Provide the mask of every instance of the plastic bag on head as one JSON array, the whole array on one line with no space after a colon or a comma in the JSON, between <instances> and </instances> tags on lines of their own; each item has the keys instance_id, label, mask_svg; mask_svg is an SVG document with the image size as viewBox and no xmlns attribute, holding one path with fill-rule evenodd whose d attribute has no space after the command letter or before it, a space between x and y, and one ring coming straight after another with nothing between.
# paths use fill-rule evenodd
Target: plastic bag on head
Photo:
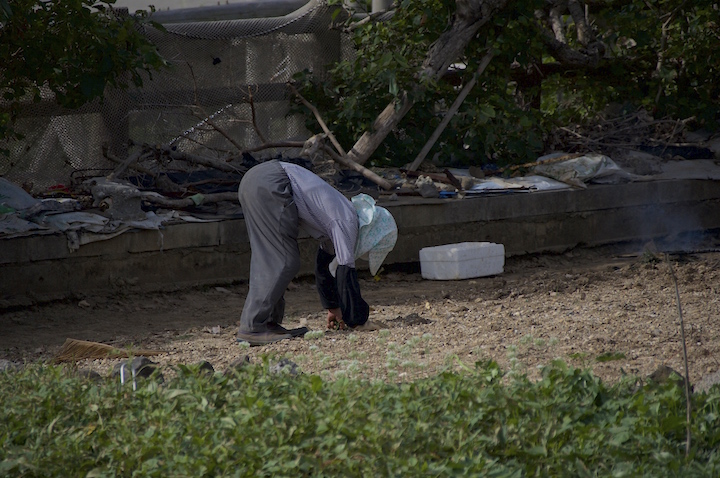
<instances>
[{"instance_id":1,"label":"plastic bag on head","mask_svg":"<svg viewBox=\"0 0 720 478\"><path fill-rule=\"evenodd\" d=\"M391 213L385 208L376 206L375 201L372 197L366 194L359 194L351 199L357 213L359 222L359 230L355 250L355 259L367 256L371 274L376 275L387 255L395 247L398 232L396 223Z\"/></svg>"}]
</instances>

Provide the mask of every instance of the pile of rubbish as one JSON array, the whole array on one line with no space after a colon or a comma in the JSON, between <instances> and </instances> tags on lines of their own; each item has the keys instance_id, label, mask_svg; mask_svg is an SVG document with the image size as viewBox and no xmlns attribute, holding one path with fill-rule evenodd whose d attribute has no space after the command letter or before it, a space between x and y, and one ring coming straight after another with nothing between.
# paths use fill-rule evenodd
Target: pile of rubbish
<instances>
[{"instance_id":1,"label":"pile of rubbish","mask_svg":"<svg viewBox=\"0 0 720 478\"><path fill-rule=\"evenodd\" d=\"M237 189L244 173L259 161L247 154L232 163L219 162L197 167L197 158L180 157L173 152L175 160L192 161L196 167L185 171L171 169L161 173L148 171L135 157L136 164L126 159L111 174L72 178L71 186L57 185L35 197L23 187L0 177L0 239L31 235L63 233L68 237L68 247L72 252L87 243L108 239L133 229L157 229L174 222L209 222L242 217L242 211L238 202ZM343 169L335 163L321 163L301 158L281 158L312 169L348 197L361 193L392 201L402 196L429 198L462 199L495 194L586 188L588 184L612 184L646 180L650 177L629 172L618 166L610 157L598 153L570 154L560 152L539 158L536 162L490 171L474 167L466 169L450 168L441 169L426 163L420 172L407 169L375 169L375 173L394 184L393 190L383 190L360 173Z\"/></svg>"}]
</instances>

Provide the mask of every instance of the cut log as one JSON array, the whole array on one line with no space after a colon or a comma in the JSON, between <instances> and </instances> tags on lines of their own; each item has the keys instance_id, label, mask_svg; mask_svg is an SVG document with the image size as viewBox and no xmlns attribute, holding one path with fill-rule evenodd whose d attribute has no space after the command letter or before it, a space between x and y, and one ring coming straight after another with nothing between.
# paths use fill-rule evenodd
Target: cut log
<instances>
[{"instance_id":1,"label":"cut log","mask_svg":"<svg viewBox=\"0 0 720 478\"><path fill-rule=\"evenodd\" d=\"M422 68L417 75L417 88L424 88L425 80L436 81L445 75L449 67L462 53L470 41L476 36L477 32L508 4L510 0L457 0L457 10L450 28L442 34L429 50ZM374 122L371 130L365 132L346 156L361 165L367 161L390 132L394 129L413 106L413 102L407 93L403 92L398 97L399 105L394 101L387 106Z\"/></svg>"}]
</instances>

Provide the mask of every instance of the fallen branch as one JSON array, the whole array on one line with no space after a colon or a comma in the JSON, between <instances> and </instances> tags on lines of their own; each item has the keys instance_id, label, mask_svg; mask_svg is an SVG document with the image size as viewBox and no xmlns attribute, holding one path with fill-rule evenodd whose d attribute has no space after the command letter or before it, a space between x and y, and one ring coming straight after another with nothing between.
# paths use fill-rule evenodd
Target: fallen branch
<instances>
[{"instance_id":1,"label":"fallen branch","mask_svg":"<svg viewBox=\"0 0 720 478\"><path fill-rule=\"evenodd\" d=\"M513 165L498 169L495 173L500 174L506 171L514 171L523 168L529 168L537 166L542 165L552 164L574 159L584 156L584 154L580 153L575 153L573 154L568 154L556 157L541 161L536 161L517 165Z\"/></svg>"},{"instance_id":2,"label":"fallen branch","mask_svg":"<svg viewBox=\"0 0 720 478\"><path fill-rule=\"evenodd\" d=\"M302 148L304 145L304 141L281 141L279 142L274 142L266 143L253 147L243 150L243 153L250 153L260 151L267 149L276 148ZM229 162L238 158L238 156L232 156L225 161Z\"/></svg>"},{"instance_id":3,"label":"fallen branch","mask_svg":"<svg viewBox=\"0 0 720 478\"><path fill-rule=\"evenodd\" d=\"M346 156L346 153L335 137L329 129L324 121L316 107L307 101L297 90L291 83L288 83L288 86L291 90L307 108L311 110L315 117L318 122L325 133L337 150L340 155L344 157Z\"/></svg>"},{"instance_id":4,"label":"fallen branch","mask_svg":"<svg viewBox=\"0 0 720 478\"><path fill-rule=\"evenodd\" d=\"M243 173L248 169L244 168L241 168L230 165L225 161L213 158L195 155L175 150L167 146L162 146L161 151L172 159L186 161L192 163L210 167L226 172Z\"/></svg>"},{"instance_id":5,"label":"fallen branch","mask_svg":"<svg viewBox=\"0 0 720 478\"><path fill-rule=\"evenodd\" d=\"M179 209L187 207L197 206L203 204L212 204L223 201L239 202L238 192L221 192L223 193L203 194L198 194L184 198L176 199L169 198L157 193L143 193L142 199L153 204L171 209Z\"/></svg>"},{"instance_id":6,"label":"fallen branch","mask_svg":"<svg viewBox=\"0 0 720 478\"><path fill-rule=\"evenodd\" d=\"M242 151L243 149L241 145L236 141L222 128L218 125L209 117L206 116L205 121L210 126L224 137L239 150ZM198 106L203 113L203 114L207 114L203 111L205 110Z\"/></svg>"},{"instance_id":7,"label":"fallen branch","mask_svg":"<svg viewBox=\"0 0 720 478\"><path fill-rule=\"evenodd\" d=\"M302 103L312 111L316 119L327 136L336 148L337 153L329 148L323 147L324 151L328 153L333 160L345 167L360 173L365 177L376 183L384 189L389 190L394 188L393 184L378 175L360 164L349 159L344 150L327 126L316 107L308 102L297 90L292 84L288 83L288 86L295 95L299 98Z\"/></svg>"},{"instance_id":8,"label":"fallen branch","mask_svg":"<svg viewBox=\"0 0 720 478\"><path fill-rule=\"evenodd\" d=\"M141 150L131 155L125 160L120 163L107 177L107 179L112 180L121 175L129 166L138 161L141 157L148 156L146 152Z\"/></svg>"},{"instance_id":9,"label":"fallen branch","mask_svg":"<svg viewBox=\"0 0 720 478\"><path fill-rule=\"evenodd\" d=\"M416 75L416 86L417 92L424 91L426 85L443 77L452 63L462 54L466 47L476 36L479 30L493 19L494 15L503 9L508 4L510 0L456 0L456 12L449 28L431 45L421 68ZM375 120L372 125L358 140L348 154L348 158L360 164L364 164L392 130L398 125L401 120L411 109L414 103L407 91L403 91L398 94L397 98L390 102Z\"/></svg>"},{"instance_id":10,"label":"fallen branch","mask_svg":"<svg viewBox=\"0 0 720 478\"><path fill-rule=\"evenodd\" d=\"M361 174L366 178L377 184L386 190L390 190L394 188L394 185L389 182L372 171L353 161L345 157L339 156L335 151L324 145L323 150L335 161L345 167Z\"/></svg>"},{"instance_id":11,"label":"fallen branch","mask_svg":"<svg viewBox=\"0 0 720 478\"><path fill-rule=\"evenodd\" d=\"M157 179L158 173L140 165L130 163L126 168L132 169L141 173L146 174ZM102 151L104 157L114 163L122 165L126 161L124 161L110 153L107 147L103 145Z\"/></svg>"}]
</instances>

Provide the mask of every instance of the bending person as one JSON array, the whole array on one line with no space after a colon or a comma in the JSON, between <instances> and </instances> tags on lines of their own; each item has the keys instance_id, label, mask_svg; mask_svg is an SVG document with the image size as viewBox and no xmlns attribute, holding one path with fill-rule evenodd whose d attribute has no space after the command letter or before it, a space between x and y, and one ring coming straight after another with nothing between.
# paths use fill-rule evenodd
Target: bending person
<instances>
[{"instance_id":1,"label":"bending person","mask_svg":"<svg viewBox=\"0 0 720 478\"><path fill-rule=\"evenodd\" d=\"M328 312L328 327L335 323L354 328L374 328L368 323L369 307L361 295L355 264L355 258L368 257L371 271L375 275L387 253L394 247L397 237L397 228L392 216L386 209L376 206L372 197L362 194L357 196L351 201L317 175L299 165L273 160L254 166L244 175L239 188L239 199L242 207L251 247L250 281L249 290L242 313L237 339L255 345L262 345L302 335L309 329L302 327L291 331L282 327L285 305L284 292L301 267L298 240L300 227L320 241L315 268L316 282L322 305Z\"/></svg>"}]
</instances>

